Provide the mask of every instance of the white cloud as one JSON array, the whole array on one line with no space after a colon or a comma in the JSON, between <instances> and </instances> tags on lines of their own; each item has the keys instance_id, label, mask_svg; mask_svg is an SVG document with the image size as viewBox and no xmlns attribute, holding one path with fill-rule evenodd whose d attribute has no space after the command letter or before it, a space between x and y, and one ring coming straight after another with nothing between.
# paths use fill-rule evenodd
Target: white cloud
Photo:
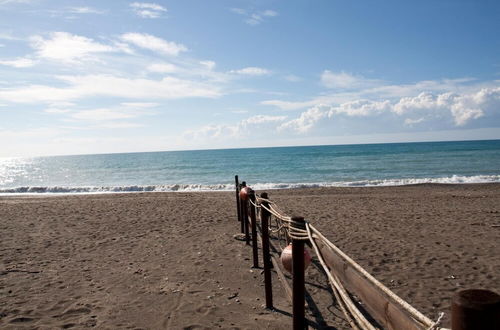
<instances>
[{"instance_id":1,"label":"white cloud","mask_svg":"<svg viewBox=\"0 0 500 330\"><path fill-rule=\"evenodd\" d=\"M363 77L350 74L342 71L343 72L336 73L328 70L324 70L321 76L321 82L325 87L330 88L340 88L344 89L365 87L379 83L379 81L375 80L367 79Z\"/></svg>"},{"instance_id":2,"label":"white cloud","mask_svg":"<svg viewBox=\"0 0 500 330\"><path fill-rule=\"evenodd\" d=\"M324 118L328 116L328 107L320 105L309 109L301 114L298 119L294 119L280 125L277 130L282 131L293 130L301 133L305 133L315 126L315 124Z\"/></svg>"},{"instance_id":3,"label":"white cloud","mask_svg":"<svg viewBox=\"0 0 500 330\"><path fill-rule=\"evenodd\" d=\"M34 66L36 62L28 58L17 58L19 59L9 60L0 60L0 65L11 66L11 67L20 68L25 68Z\"/></svg>"},{"instance_id":4,"label":"white cloud","mask_svg":"<svg viewBox=\"0 0 500 330\"><path fill-rule=\"evenodd\" d=\"M257 67L248 67L237 70L233 70L229 72L242 75L256 76L258 76L269 75L271 72L268 70L263 68Z\"/></svg>"},{"instance_id":5,"label":"white cloud","mask_svg":"<svg viewBox=\"0 0 500 330\"><path fill-rule=\"evenodd\" d=\"M254 125L261 124L272 123L285 121L284 120L288 117L284 116L280 116L260 115L255 115L257 116L250 117L241 121L240 124L242 126Z\"/></svg>"},{"instance_id":6,"label":"white cloud","mask_svg":"<svg viewBox=\"0 0 500 330\"><path fill-rule=\"evenodd\" d=\"M474 79L469 78L447 79L428 81L421 81L410 84L402 84L398 85L390 84L385 84L382 80L372 79L367 79L363 77L353 76L353 83L358 85L358 87L333 93L326 93L306 101L270 100L262 101L261 104L274 106L284 110L292 110L303 109L320 104L338 104L365 99L369 100L386 99L397 102L400 98L407 97L413 97L423 92L444 93L450 92L461 93L471 93L481 88L489 88L493 85L499 85L500 81L487 82L481 83L473 83Z\"/></svg>"},{"instance_id":7,"label":"white cloud","mask_svg":"<svg viewBox=\"0 0 500 330\"><path fill-rule=\"evenodd\" d=\"M162 73L172 73L177 71L178 69L176 66L170 63L153 63L147 67L147 70L151 72Z\"/></svg>"},{"instance_id":8,"label":"white cloud","mask_svg":"<svg viewBox=\"0 0 500 330\"><path fill-rule=\"evenodd\" d=\"M391 109L391 103L387 100L383 101L361 100L357 100L355 101L347 102L334 107L330 107L328 114L329 117L339 114L344 114L348 116L355 116L362 117L376 115L388 110Z\"/></svg>"},{"instance_id":9,"label":"white cloud","mask_svg":"<svg viewBox=\"0 0 500 330\"><path fill-rule=\"evenodd\" d=\"M395 115L401 118L403 124L409 126L433 119L435 120L444 121L443 126L448 119L455 127L462 127L474 120L487 115L500 116L500 86L492 88L486 88L470 93L463 94L445 93L438 94L422 93L415 97L403 97L396 101L386 100L377 101L373 100L357 100L335 105L321 105L315 106L302 113L299 118L293 119L280 125L278 130L292 130L302 134L311 130L318 123L323 120L332 120L341 115L349 117L372 117L382 115Z\"/></svg>"},{"instance_id":10,"label":"white cloud","mask_svg":"<svg viewBox=\"0 0 500 330\"><path fill-rule=\"evenodd\" d=\"M251 25L257 25L263 22L265 18L275 17L278 16L278 12L268 9L263 11L257 12L249 12L241 8L232 8L231 11L239 15L246 17L244 21L248 24Z\"/></svg>"},{"instance_id":11,"label":"white cloud","mask_svg":"<svg viewBox=\"0 0 500 330\"><path fill-rule=\"evenodd\" d=\"M209 61L208 60L204 61L200 61L199 63L204 67L210 71L214 69L216 65L217 64L213 61Z\"/></svg>"},{"instance_id":12,"label":"white cloud","mask_svg":"<svg viewBox=\"0 0 500 330\"><path fill-rule=\"evenodd\" d=\"M120 104L123 105L121 106L132 108L151 108L156 107L160 105L159 103L151 102L124 102Z\"/></svg>"},{"instance_id":13,"label":"white cloud","mask_svg":"<svg viewBox=\"0 0 500 330\"><path fill-rule=\"evenodd\" d=\"M145 3L135 2L130 4L130 7L132 7L135 13L139 16L143 18L156 18L161 17L162 13L167 12L167 8L155 3Z\"/></svg>"},{"instance_id":14,"label":"white cloud","mask_svg":"<svg viewBox=\"0 0 500 330\"><path fill-rule=\"evenodd\" d=\"M55 32L50 34L50 39L45 39L40 36L34 36L30 38L32 47L36 50L37 55L42 58L59 61L72 63L79 62L86 60L96 60L95 54L114 51L113 47L96 42L90 38L71 34L66 32Z\"/></svg>"},{"instance_id":15,"label":"white cloud","mask_svg":"<svg viewBox=\"0 0 500 330\"><path fill-rule=\"evenodd\" d=\"M58 108L52 107L44 110L44 112L51 114L63 114L71 112L71 110L63 108Z\"/></svg>"},{"instance_id":16,"label":"white cloud","mask_svg":"<svg viewBox=\"0 0 500 330\"><path fill-rule=\"evenodd\" d=\"M268 128L270 124L272 125L286 120L287 116L256 115L242 120L235 125L217 125L213 124L207 125L195 130L188 130L184 132L183 137L189 140L200 140L204 141L207 139L245 138L250 134L255 134L260 130Z\"/></svg>"},{"instance_id":17,"label":"white cloud","mask_svg":"<svg viewBox=\"0 0 500 330\"><path fill-rule=\"evenodd\" d=\"M462 126L471 120L479 118L485 115L483 105L494 100L498 102L497 106L500 106L500 87L493 89L483 89L476 93L461 95L451 93L447 93L436 95L429 93L422 93L415 97L406 97L401 99L393 107L393 111L399 115L410 113L422 113L445 112L450 111L453 117L456 126Z\"/></svg>"},{"instance_id":18,"label":"white cloud","mask_svg":"<svg viewBox=\"0 0 500 330\"><path fill-rule=\"evenodd\" d=\"M221 92L218 87L211 84L203 83L171 77L165 77L161 80L141 79L143 78L132 79L108 75L86 75L82 76L57 76L60 81L64 82L69 86L63 87L56 87L44 85L32 85L20 87L8 88L4 88L0 89L0 100L21 103L28 103L69 101L86 97L100 96L119 97L127 99L175 99L197 97L214 98L220 96Z\"/></svg>"},{"instance_id":19,"label":"white cloud","mask_svg":"<svg viewBox=\"0 0 500 330\"><path fill-rule=\"evenodd\" d=\"M279 15L278 14L276 11L270 10L264 10L266 11L262 12L262 16L270 17L274 17Z\"/></svg>"},{"instance_id":20,"label":"white cloud","mask_svg":"<svg viewBox=\"0 0 500 330\"><path fill-rule=\"evenodd\" d=\"M231 11L237 14L242 15L246 15L247 13L244 9L240 8L231 8Z\"/></svg>"},{"instance_id":21,"label":"white cloud","mask_svg":"<svg viewBox=\"0 0 500 330\"><path fill-rule=\"evenodd\" d=\"M19 41L23 40L22 38L18 37L13 34L13 31L0 31L0 40L12 40Z\"/></svg>"},{"instance_id":22,"label":"white cloud","mask_svg":"<svg viewBox=\"0 0 500 330\"><path fill-rule=\"evenodd\" d=\"M81 14L102 14L105 12L91 7L72 7L68 9L70 13Z\"/></svg>"},{"instance_id":23,"label":"white cloud","mask_svg":"<svg viewBox=\"0 0 500 330\"><path fill-rule=\"evenodd\" d=\"M421 118L414 119L410 118L405 119L404 124L408 126L413 126L413 125L421 123L425 121L425 118L423 117Z\"/></svg>"},{"instance_id":24,"label":"white cloud","mask_svg":"<svg viewBox=\"0 0 500 330\"><path fill-rule=\"evenodd\" d=\"M187 49L184 45L171 42L165 40L148 34L142 33L126 33L121 36L122 40L133 44L139 47L167 55L171 55L175 56L182 52L187 51Z\"/></svg>"},{"instance_id":25,"label":"white cloud","mask_svg":"<svg viewBox=\"0 0 500 330\"><path fill-rule=\"evenodd\" d=\"M3 5L13 3L23 4L24 3L32 3L36 0L0 0L0 5Z\"/></svg>"},{"instance_id":26,"label":"white cloud","mask_svg":"<svg viewBox=\"0 0 500 330\"><path fill-rule=\"evenodd\" d=\"M295 110L305 108L311 106L313 106L318 103L317 100L305 101L296 102L292 101L272 100L265 100L267 101L262 101L261 104L266 105L275 106L283 110Z\"/></svg>"},{"instance_id":27,"label":"white cloud","mask_svg":"<svg viewBox=\"0 0 500 330\"><path fill-rule=\"evenodd\" d=\"M100 108L98 109L84 110L76 112L71 115L72 118L81 120L92 121L106 121L115 120L136 118L136 117L140 116L140 113L135 111L124 111L121 109L116 109Z\"/></svg>"}]
</instances>

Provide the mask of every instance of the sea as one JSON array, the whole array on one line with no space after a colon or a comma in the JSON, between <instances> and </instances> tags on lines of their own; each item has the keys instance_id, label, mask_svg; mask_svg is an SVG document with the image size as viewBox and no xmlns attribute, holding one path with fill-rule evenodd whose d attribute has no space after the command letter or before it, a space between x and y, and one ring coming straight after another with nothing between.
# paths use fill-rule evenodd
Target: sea
<instances>
[{"instance_id":1,"label":"sea","mask_svg":"<svg viewBox=\"0 0 500 330\"><path fill-rule=\"evenodd\" d=\"M359 187L404 185L430 183L459 184L500 182L500 140L476 141L435 142L283 147L155 152L40 157L28 158L0 158L0 195L25 194L71 194L182 191L228 191L234 189L235 175L257 190L315 187Z\"/></svg>"}]
</instances>

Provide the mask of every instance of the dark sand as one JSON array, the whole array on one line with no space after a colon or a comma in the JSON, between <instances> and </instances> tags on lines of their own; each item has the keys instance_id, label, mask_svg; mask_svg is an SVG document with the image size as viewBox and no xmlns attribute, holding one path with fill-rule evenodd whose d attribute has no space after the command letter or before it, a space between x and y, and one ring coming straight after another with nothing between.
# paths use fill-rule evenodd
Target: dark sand
<instances>
[{"instance_id":1,"label":"dark sand","mask_svg":"<svg viewBox=\"0 0 500 330\"><path fill-rule=\"evenodd\" d=\"M0 197L0 329L27 328L51 329L55 328L144 329L180 328L287 329L291 327L291 307L277 279L273 274L276 312L263 309L264 298L263 277L259 269L252 269L251 249L232 237L240 231L235 214L234 192L211 193L155 193L43 197ZM484 288L499 291L500 281L500 184L478 185L425 185L398 187L309 189L268 191L271 198L289 215L302 215L354 259L401 297L433 320L441 310L447 313L444 326L449 326L449 306L452 293L465 288ZM313 299L309 304L312 310L307 314L313 328L345 328L324 276L312 265L306 272L306 289Z\"/></svg>"}]
</instances>

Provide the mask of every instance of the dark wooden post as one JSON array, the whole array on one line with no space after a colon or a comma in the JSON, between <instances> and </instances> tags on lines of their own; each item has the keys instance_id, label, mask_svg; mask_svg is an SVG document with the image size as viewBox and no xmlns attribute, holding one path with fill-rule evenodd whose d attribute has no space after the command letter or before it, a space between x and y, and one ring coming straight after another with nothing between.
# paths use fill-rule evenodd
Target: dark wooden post
<instances>
[{"instance_id":1,"label":"dark wooden post","mask_svg":"<svg viewBox=\"0 0 500 330\"><path fill-rule=\"evenodd\" d=\"M253 260L253 266L254 268L258 268L258 257L257 236L256 215L256 209L254 205L252 204L256 204L255 192L251 189L249 196L249 198L251 202L249 208L250 206L251 231L252 229L252 238Z\"/></svg>"},{"instance_id":2,"label":"dark wooden post","mask_svg":"<svg viewBox=\"0 0 500 330\"><path fill-rule=\"evenodd\" d=\"M293 330L303 330L305 327L305 286L304 253L304 241L302 240L292 238L292 264L293 286ZM305 229L304 217L293 216L291 226L296 228Z\"/></svg>"},{"instance_id":3,"label":"dark wooden post","mask_svg":"<svg viewBox=\"0 0 500 330\"><path fill-rule=\"evenodd\" d=\"M243 219L244 229L246 245L250 245L250 240L248 218L248 204L249 204L248 200L248 196L247 195L247 199L243 200L242 203L242 207L243 213L242 211Z\"/></svg>"},{"instance_id":4,"label":"dark wooden post","mask_svg":"<svg viewBox=\"0 0 500 330\"><path fill-rule=\"evenodd\" d=\"M496 330L500 329L500 295L492 291L475 289L458 291L452 298L452 308L451 312L452 324L452 330L471 330L475 329L488 330Z\"/></svg>"},{"instance_id":5,"label":"dark wooden post","mask_svg":"<svg viewBox=\"0 0 500 330\"><path fill-rule=\"evenodd\" d=\"M270 213L266 209L262 208L261 211L262 240L263 259L264 271L265 288L266 302L266 308L273 309L272 285L271 272L271 262L269 246L269 221ZM264 192L260 195L264 199L268 199L268 194ZM263 207L269 207L269 204L265 201L261 203Z\"/></svg>"},{"instance_id":6,"label":"dark wooden post","mask_svg":"<svg viewBox=\"0 0 500 330\"><path fill-rule=\"evenodd\" d=\"M243 210L243 202L240 198L239 201L239 206L240 204L239 213L240 225L241 233L244 233L244 227ZM240 192L243 187L246 187L246 182L244 181L239 185L240 190Z\"/></svg>"},{"instance_id":7,"label":"dark wooden post","mask_svg":"<svg viewBox=\"0 0 500 330\"><path fill-rule=\"evenodd\" d=\"M235 179L236 195L237 216L237 220L241 222L241 218L240 203L239 194L240 190L238 176L239 175L235 175Z\"/></svg>"}]
</instances>

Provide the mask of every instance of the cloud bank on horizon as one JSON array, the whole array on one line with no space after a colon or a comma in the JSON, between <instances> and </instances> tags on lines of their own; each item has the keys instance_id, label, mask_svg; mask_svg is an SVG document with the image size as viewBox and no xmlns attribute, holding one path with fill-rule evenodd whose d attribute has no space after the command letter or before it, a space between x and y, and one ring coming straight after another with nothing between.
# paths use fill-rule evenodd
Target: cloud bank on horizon
<instances>
[{"instance_id":1,"label":"cloud bank on horizon","mask_svg":"<svg viewBox=\"0 0 500 330\"><path fill-rule=\"evenodd\" d=\"M0 0L0 157L40 155L313 144L358 143L464 139L500 138L500 45L494 32L500 27L496 14L500 13L500 5L461 1L444 5L428 1L411 5L394 2L389 9L321 1L314 5L297 2L276 1L272 6L224 1L208 4L200 0L198 7L171 1L151 2L108 3L86 1L84 6L68 1ZM440 10L442 15L426 15L430 9ZM461 17L467 17L469 24L462 24ZM480 19L483 25L473 24Z\"/></svg>"}]
</instances>

